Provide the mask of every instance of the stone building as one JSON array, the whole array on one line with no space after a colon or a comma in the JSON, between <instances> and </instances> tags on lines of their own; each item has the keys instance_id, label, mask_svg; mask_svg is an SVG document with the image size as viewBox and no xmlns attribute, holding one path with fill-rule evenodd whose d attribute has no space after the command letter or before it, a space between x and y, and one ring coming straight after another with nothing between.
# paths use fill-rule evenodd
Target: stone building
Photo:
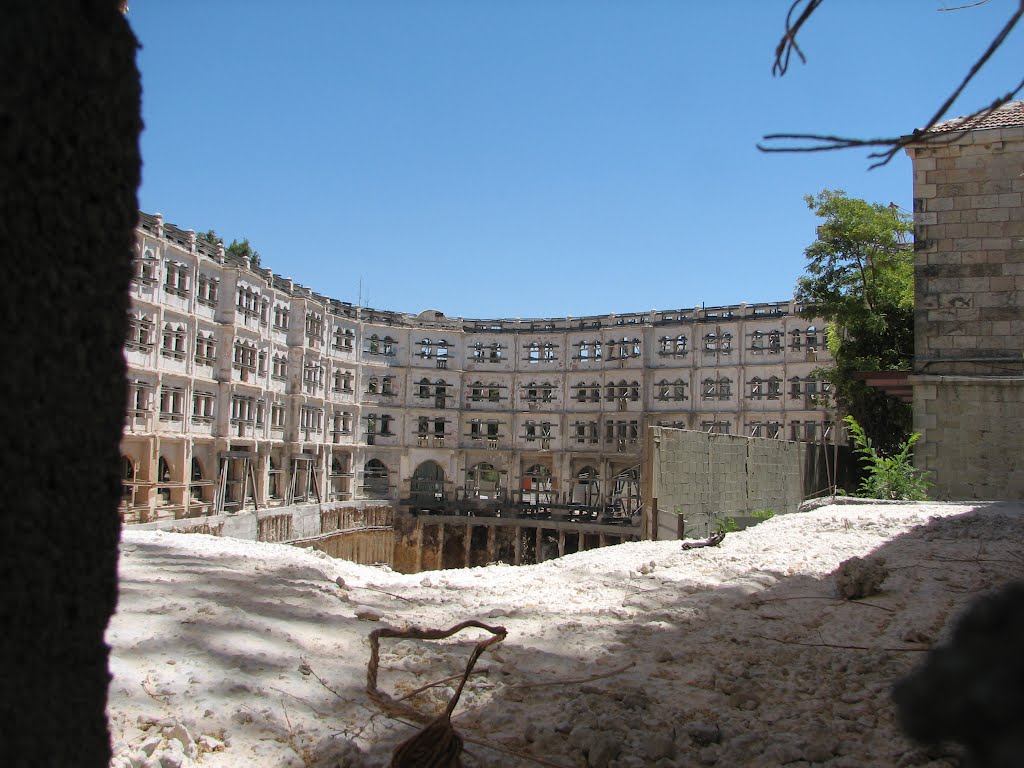
<instances>
[{"instance_id":1,"label":"stone building","mask_svg":"<svg viewBox=\"0 0 1024 768\"><path fill-rule=\"evenodd\" d=\"M325 297L164 222L160 215L139 214L128 341L129 405L122 444L125 521L141 522L303 502L386 499L407 509L455 512L510 504L594 510L627 522L639 506L642 436L651 425L818 442L832 426L828 384L816 380L812 372L827 360L823 326L799 317L795 302L530 320L456 320L432 309L416 315L359 307Z\"/></svg>"},{"instance_id":2,"label":"stone building","mask_svg":"<svg viewBox=\"0 0 1024 768\"><path fill-rule=\"evenodd\" d=\"M951 120L937 125L931 135L907 148L914 167L915 252L915 300L914 429L923 435L915 456L919 466L932 474L935 497L957 499L1024 499L1024 303L1024 102L1016 101L977 120Z\"/></svg>"}]
</instances>

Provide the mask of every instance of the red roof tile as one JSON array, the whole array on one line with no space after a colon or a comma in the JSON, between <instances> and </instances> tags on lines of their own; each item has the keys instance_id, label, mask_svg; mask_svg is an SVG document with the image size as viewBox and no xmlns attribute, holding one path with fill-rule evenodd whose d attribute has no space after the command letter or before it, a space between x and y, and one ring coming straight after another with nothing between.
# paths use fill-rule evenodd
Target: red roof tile
<instances>
[{"instance_id":1,"label":"red roof tile","mask_svg":"<svg viewBox=\"0 0 1024 768\"><path fill-rule=\"evenodd\" d=\"M978 117L969 119L962 117L937 123L928 133L940 132L993 129L998 128L1024 126L1024 101L1014 101L1006 104L988 114L983 114Z\"/></svg>"}]
</instances>

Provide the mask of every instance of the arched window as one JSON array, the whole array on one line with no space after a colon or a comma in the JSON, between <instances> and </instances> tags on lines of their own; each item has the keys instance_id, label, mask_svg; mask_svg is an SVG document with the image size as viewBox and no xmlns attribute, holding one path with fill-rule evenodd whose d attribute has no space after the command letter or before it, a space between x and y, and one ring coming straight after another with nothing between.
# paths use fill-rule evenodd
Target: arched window
<instances>
[{"instance_id":1,"label":"arched window","mask_svg":"<svg viewBox=\"0 0 1024 768\"><path fill-rule=\"evenodd\" d=\"M640 387L638 381L633 381L630 385L630 399L634 402L638 402L640 398Z\"/></svg>"},{"instance_id":2,"label":"arched window","mask_svg":"<svg viewBox=\"0 0 1024 768\"><path fill-rule=\"evenodd\" d=\"M587 506L594 506L600 503L600 482L597 470L590 466L584 466L577 475L572 490L572 503Z\"/></svg>"},{"instance_id":3,"label":"arched window","mask_svg":"<svg viewBox=\"0 0 1024 768\"><path fill-rule=\"evenodd\" d=\"M371 459L364 465L363 476L363 490L365 498L378 499L387 498L389 489L389 472L386 466L378 459Z\"/></svg>"},{"instance_id":4,"label":"arched window","mask_svg":"<svg viewBox=\"0 0 1024 768\"><path fill-rule=\"evenodd\" d=\"M430 398L430 381L426 378L422 378L418 383L418 396L421 398Z\"/></svg>"},{"instance_id":5,"label":"arched window","mask_svg":"<svg viewBox=\"0 0 1024 768\"><path fill-rule=\"evenodd\" d=\"M585 382L578 382L575 387L576 391L576 398L577 402L586 402L588 398L588 391L587 386Z\"/></svg>"}]
</instances>

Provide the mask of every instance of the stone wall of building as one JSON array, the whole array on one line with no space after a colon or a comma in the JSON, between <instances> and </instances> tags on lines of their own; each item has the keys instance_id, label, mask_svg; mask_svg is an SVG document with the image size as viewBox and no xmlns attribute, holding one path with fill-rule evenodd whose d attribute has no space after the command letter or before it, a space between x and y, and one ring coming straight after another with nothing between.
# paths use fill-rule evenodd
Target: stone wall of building
<instances>
[{"instance_id":1,"label":"stone wall of building","mask_svg":"<svg viewBox=\"0 0 1024 768\"><path fill-rule=\"evenodd\" d=\"M914 428L923 435L916 454L917 465L933 474L933 496L952 499L1024 499L1024 486L1019 477L1019 461L1024 452L1024 432L1020 428L1021 403L1024 393L1024 102L1014 102L969 126L953 121L937 126L938 140L909 147L914 166L915 248L915 385Z\"/></svg>"},{"instance_id":2,"label":"stone wall of building","mask_svg":"<svg viewBox=\"0 0 1024 768\"><path fill-rule=\"evenodd\" d=\"M805 445L798 442L743 437L664 428L652 428L649 433L650 497L658 502L657 526L653 533L655 539L703 536L713 531L715 522L726 517L743 517L754 511L768 509L778 513L795 511L804 497L803 476Z\"/></svg>"},{"instance_id":3,"label":"stone wall of building","mask_svg":"<svg viewBox=\"0 0 1024 768\"><path fill-rule=\"evenodd\" d=\"M125 522L180 521L244 509L359 500L460 501L514 502L524 499L611 509L632 518L640 503L628 492L639 469L644 431L651 425L817 442L825 432L837 437L829 385L813 373L829 363L823 323L804 317L796 301L545 319L454 319L432 309L416 315L355 306L329 298L224 251L223 246L143 212L138 221L125 358L128 365L128 402L122 446L123 518Z\"/></svg>"},{"instance_id":4,"label":"stone wall of building","mask_svg":"<svg viewBox=\"0 0 1024 768\"><path fill-rule=\"evenodd\" d=\"M935 484L930 494L939 499L1024 499L1024 439L1020 430L1024 423L1024 380L1018 378L964 377L931 377L915 386L914 417L915 429L922 431L924 438L917 446L916 457L918 465L932 472Z\"/></svg>"}]
</instances>

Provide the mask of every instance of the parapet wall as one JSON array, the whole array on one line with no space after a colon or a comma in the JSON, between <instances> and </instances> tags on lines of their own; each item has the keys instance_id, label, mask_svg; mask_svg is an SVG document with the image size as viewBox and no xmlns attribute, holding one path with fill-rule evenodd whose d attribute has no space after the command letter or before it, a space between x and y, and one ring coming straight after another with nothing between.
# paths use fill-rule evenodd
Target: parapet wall
<instances>
[{"instance_id":1,"label":"parapet wall","mask_svg":"<svg viewBox=\"0 0 1024 768\"><path fill-rule=\"evenodd\" d=\"M648 497L657 501L657 513L653 533L655 540L708 535L716 518L743 517L756 510L770 509L777 513L796 511L804 496L803 472L806 448L803 443L764 438L751 438L666 428L651 428L647 437L651 488Z\"/></svg>"},{"instance_id":2,"label":"parapet wall","mask_svg":"<svg viewBox=\"0 0 1024 768\"><path fill-rule=\"evenodd\" d=\"M357 501L316 504L304 504L220 514L191 518L162 520L157 522L132 525L133 529L209 534L254 541L287 543L306 542L321 538L336 538L344 535L386 530L390 534L393 523L393 508L386 503ZM381 560L376 553L372 562Z\"/></svg>"}]
</instances>

